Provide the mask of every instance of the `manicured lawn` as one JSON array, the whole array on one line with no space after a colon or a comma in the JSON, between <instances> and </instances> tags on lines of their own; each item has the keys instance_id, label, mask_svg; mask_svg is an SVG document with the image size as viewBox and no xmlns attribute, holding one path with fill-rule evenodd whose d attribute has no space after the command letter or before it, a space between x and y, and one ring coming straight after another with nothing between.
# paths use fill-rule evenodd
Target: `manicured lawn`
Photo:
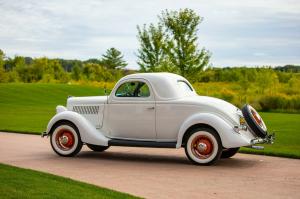
<instances>
[{"instance_id":1,"label":"manicured lawn","mask_svg":"<svg viewBox=\"0 0 300 199\"><path fill-rule=\"evenodd\" d=\"M93 87L75 85L57 84L34 84L14 83L12 84L0 84L0 130L8 131L40 133L46 129L47 124L52 116L55 114L55 109L57 105L65 105L68 96L81 96L104 95L104 90L99 88Z\"/></svg>"},{"instance_id":2,"label":"manicured lawn","mask_svg":"<svg viewBox=\"0 0 300 199\"><path fill-rule=\"evenodd\" d=\"M275 143L272 145L262 145L266 148L263 150L257 150L245 148L241 148L240 152L261 154L270 155L281 156L285 157L300 158L300 114L275 113L260 113L264 120L267 126L269 131L275 131L276 137Z\"/></svg>"},{"instance_id":3,"label":"manicured lawn","mask_svg":"<svg viewBox=\"0 0 300 199\"><path fill-rule=\"evenodd\" d=\"M17 83L15 84L0 84L0 130L4 131L27 132L39 133L44 131L49 120L55 113L55 108L57 104L65 105L67 96L83 96L104 95L104 90L96 87L72 85L60 84L25 84ZM241 152L254 153L289 157L300 158L300 114L274 113L261 113L269 130L274 130L276 133L276 140L274 145L265 145L265 150L255 150L242 147Z\"/></svg>"},{"instance_id":4,"label":"manicured lawn","mask_svg":"<svg viewBox=\"0 0 300 199\"><path fill-rule=\"evenodd\" d=\"M0 198L4 199L13 198L33 199L37 198L52 199L58 198L61 199L78 198L83 199L104 198L108 199L121 198L137 198L128 194L122 193L88 184L57 176L41 172L34 171L32 170L19 168L2 164L0 164Z\"/></svg>"}]
</instances>

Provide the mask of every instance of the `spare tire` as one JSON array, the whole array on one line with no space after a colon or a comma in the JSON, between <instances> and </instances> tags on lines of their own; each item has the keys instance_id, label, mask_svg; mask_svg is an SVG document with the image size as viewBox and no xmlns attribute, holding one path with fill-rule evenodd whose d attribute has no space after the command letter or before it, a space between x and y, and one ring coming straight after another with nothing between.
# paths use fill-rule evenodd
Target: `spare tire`
<instances>
[{"instance_id":1,"label":"spare tire","mask_svg":"<svg viewBox=\"0 0 300 199\"><path fill-rule=\"evenodd\" d=\"M262 118L261 117L253 107L248 104L247 104L243 106L242 111L244 117L248 125L254 134L255 134L259 137L264 138L267 136L267 128Z\"/></svg>"}]
</instances>

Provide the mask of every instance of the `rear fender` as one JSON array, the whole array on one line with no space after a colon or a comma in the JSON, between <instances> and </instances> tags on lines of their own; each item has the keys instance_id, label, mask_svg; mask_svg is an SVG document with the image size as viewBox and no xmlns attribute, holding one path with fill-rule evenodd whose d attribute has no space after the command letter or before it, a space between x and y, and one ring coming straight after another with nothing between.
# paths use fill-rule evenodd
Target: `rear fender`
<instances>
[{"instance_id":1,"label":"rear fender","mask_svg":"<svg viewBox=\"0 0 300 199\"><path fill-rule=\"evenodd\" d=\"M242 146L246 146L250 144L250 140L246 137L242 136L241 134L237 133L233 130L233 125L230 124L222 118L221 117L214 114L208 113L198 113L191 116L185 120L180 129L179 132L177 140L176 148L180 148L182 145L183 138L185 134L190 127L194 125L200 124L204 124L210 126L216 130L220 137L222 144L224 148L233 148Z\"/></svg>"},{"instance_id":2,"label":"rear fender","mask_svg":"<svg viewBox=\"0 0 300 199\"><path fill-rule=\"evenodd\" d=\"M63 110L62 111L57 113L49 122L47 126L47 130L46 133L48 134L50 133L53 126L54 125L58 122L64 120L70 121L71 122L78 128L82 142L90 144L106 146L108 146L108 138L104 136L104 134L97 130L89 121L79 114L75 112L71 111Z\"/></svg>"}]
</instances>

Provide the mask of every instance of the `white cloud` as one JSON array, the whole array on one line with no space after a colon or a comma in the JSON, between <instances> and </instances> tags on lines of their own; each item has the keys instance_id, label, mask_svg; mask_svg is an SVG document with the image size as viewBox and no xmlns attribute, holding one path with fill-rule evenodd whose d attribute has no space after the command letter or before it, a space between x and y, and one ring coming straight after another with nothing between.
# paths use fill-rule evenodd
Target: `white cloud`
<instances>
[{"instance_id":1,"label":"white cloud","mask_svg":"<svg viewBox=\"0 0 300 199\"><path fill-rule=\"evenodd\" d=\"M14 55L59 57L71 59L86 59L99 56L104 53L106 49L113 46L121 50L132 68L137 68L135 53L139 45L136 38L136 25L157 21L157 16L162 10L167 9L191 8L205 18L199 29L199 42L213 53L212 62L215 65L269 64L278 65L288 63L300 64L300 1L294 0L272 0L262 1L258 0L248 1L229 0L225 1L209 0L166 0L162 1L158 0L147 1L133 0L124 1L120 0L91 0L87 1L73 0L61 1L57 0L49 1L42 0L38 1L30 0L20 1L16 0L0 1L0 48L10 56Z\"/></svg>"}]
</instances>

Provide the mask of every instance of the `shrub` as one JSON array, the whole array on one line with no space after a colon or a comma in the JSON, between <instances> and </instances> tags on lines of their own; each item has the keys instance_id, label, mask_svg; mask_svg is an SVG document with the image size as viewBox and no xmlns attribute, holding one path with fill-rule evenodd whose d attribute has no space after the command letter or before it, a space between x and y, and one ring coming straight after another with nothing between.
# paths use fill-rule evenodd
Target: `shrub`
<instances>
[{"instance_id":1,"label":"shrub","mask_svg":"<svg viewBox=\"0 0 300 199\"><path fill-rule=\"evenodd\" d=\"M259 103L261 107L262 111L279 110L299 111L300 111L300 96L292 96L276 95L272 95L270 96L265 96L261 98L260 97Z\"/></svg>"}]
</instances>

